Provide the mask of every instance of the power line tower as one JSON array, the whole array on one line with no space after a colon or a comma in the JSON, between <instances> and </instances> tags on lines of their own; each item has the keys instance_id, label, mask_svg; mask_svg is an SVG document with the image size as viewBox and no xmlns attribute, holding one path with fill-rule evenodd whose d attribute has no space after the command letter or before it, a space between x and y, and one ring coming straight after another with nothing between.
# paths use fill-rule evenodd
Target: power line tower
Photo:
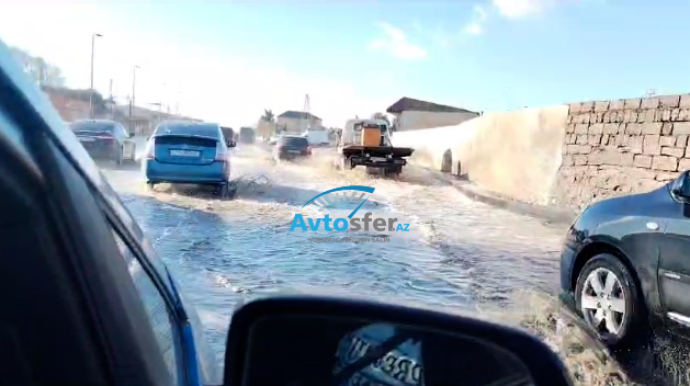
<instances>
[{"instance_id":1,"label":"power line tower","mask_svg":"<svg viewBox=\"0 0 690 386\"><path fill-rule=\"evenodd\" d=\"M302 130L306 130L307 129L309 125L310 111L310 99L308 94L305 94L304 104L303 109L303 115Z\"/></svg>"}]
</instances>

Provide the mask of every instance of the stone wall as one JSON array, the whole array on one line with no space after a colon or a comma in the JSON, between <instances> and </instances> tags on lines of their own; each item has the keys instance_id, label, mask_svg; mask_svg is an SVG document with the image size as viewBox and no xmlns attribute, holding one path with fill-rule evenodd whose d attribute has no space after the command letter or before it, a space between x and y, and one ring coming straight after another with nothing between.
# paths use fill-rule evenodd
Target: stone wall
<instances>
[{"instance_id":1,"label":"stone wall","mask_svg":"<svg viewBox=\"0 0 690 386\"><path fill-rule=\"evenodd\" d=\"M580 208L594 201L621 194L648 191L660 186L677 177L679 171L690 169L690 149L687 144L690 133L690 95L673 95L648 98L576 103L570 105L567 120L562 164L557 176L557 183L552 194L554 202Z\"/></svg>"}]
</instances>

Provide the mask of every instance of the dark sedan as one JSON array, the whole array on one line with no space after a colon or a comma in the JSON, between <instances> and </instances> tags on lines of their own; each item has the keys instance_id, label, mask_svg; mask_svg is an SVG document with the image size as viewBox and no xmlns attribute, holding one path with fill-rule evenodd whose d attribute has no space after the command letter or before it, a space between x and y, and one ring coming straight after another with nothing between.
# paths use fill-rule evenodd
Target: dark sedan
<instances>
[{"instance_id":1,"label":"dark sedan","mask_svg":"<svg viewBox=\"0 0 690 386\"><path fill-rule=\"evenodd\" d=\"M562 299L584 318L585 322L599 333L603 341L611 346L621 346L634 341L634 337L645 330L651 321L654 327L660 326L686 337L690 327L690 178L686 170L675 180L651 192L607 199L593 204L586 209L568 230L561 259L561 277Z\"/></svg>"},{"instance_id":2,"label":"dark sedan","mask_svg":"<svg viewBox=\"0 0 690 386\"><path fill-rule=\"evenodd\" d=\"M278 139L274 149L274 157L276 161L283 160L294 160L294 159L307 157L312 155L312 150L306 137L300 136L295 136L283 135Z\"/></svg>"},{"instance_id":3,"label":"dark sedan","mask_svg":"<svg viewBox=\"0 0 690 386\"><path fill-rule=\"evenodd\" d=\"M131 137L120 123L109 120L80 120L72 123L69 126L91 157L95 159L105 159L110 160L119 165L127 161L134 161L136 152L135 143L129 139Z\"/></svg>"}]
</instances>

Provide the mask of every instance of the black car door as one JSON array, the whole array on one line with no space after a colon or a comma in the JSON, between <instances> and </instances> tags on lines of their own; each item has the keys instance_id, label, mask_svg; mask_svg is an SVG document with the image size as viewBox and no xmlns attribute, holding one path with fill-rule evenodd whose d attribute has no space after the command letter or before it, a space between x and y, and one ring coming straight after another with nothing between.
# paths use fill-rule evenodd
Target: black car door
<instances>
[{"instance_id":1,"label":"black car door","mask_svg":"<svg viewBox=\"0 0 690 386\"><path fill-rule=\"evenodd\" d=\"M665 232L660 243L660 256L658 270L658 276L659 294L662 305L666 317L683 326L690 327L690 205L672 196L669 190L669 202L668 209L664 215L667 219Z\"/></svg>"}]
</instances>

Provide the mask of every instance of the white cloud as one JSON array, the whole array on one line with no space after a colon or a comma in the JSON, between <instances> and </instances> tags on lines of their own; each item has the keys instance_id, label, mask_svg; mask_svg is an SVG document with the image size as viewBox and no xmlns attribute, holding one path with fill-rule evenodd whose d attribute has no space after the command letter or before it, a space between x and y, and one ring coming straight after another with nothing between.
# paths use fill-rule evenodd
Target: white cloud
<instances>
[{"instance_id":1,"label":"white cloud","mask_svg":"<svg viewBox=\"0 0 690 386\"><path fill-rule=\"evenodd\" d=\"M272 109L277 115L286 110L302 110L305 93L310 95L311 112L323 118L326 125L342 126L346 120L356 115L365 116L383 109L400 96L396 95L370 97L365 90L357 90L351 84L335 79L321 79L272 67L268 64L243 61L235 52L224 54L215 47L205 47L199 44L187 46L177 43L172 31L153 31L142 26L115 19L97 2L85 0L70 0L66 3L48 0L18 0L14 1L0 1L0 36L5 44L18 46L55 64L62 69L70 87L89 88L90 73L91 33L102 33L103 37L97 39L94 77L95 89L108 95L109 80L113 79L115 96L125 103L131 93L133 65L138 65L136 81L136 99L138 106L160 101L172 107L179 103L180 113L235 126L254 124L265 109ZM414 49L406 55L416 56Z\"/></svg>"},{"instance_id":2,"label":"white cloud","mask_svg":"<svg viewBox=\"0 0 690 386\"><path fill-rule=\"evenodd\" d=\"M478 35L483 34L484 30L483 26L486 21L487 17L487 13L481 6L475 5L473 9L473 13L471 21L466 25L463 31L468 34L473 35Z\"/></svg>"},{"instance_id":3,"label":"white cloud","mask_svg":"<svg viewBox=\"0 0 690 386\"><path fill-rule=\"evenodd\" d=\"M379 24L385 35L383 38L374 40L369 46L369 50L376 51L380 50L387 52L396 58L404 60L417 60L425 58L427 55L427 51L420 46L410 43L404 31L395 27L388 23L383 22Z\"/></svg>"},{"instance_id":4,"label":"white cloud","mask_svg":"<svg viewBox=\"0 0 690 386\"><path fill-rule=\"evenodd\" d=\"M517 19L524 18L540 14L543 10L552 4L552 0L493 0L493 4L502 16L512 19Z\"/></svg>"}]
</instances>

